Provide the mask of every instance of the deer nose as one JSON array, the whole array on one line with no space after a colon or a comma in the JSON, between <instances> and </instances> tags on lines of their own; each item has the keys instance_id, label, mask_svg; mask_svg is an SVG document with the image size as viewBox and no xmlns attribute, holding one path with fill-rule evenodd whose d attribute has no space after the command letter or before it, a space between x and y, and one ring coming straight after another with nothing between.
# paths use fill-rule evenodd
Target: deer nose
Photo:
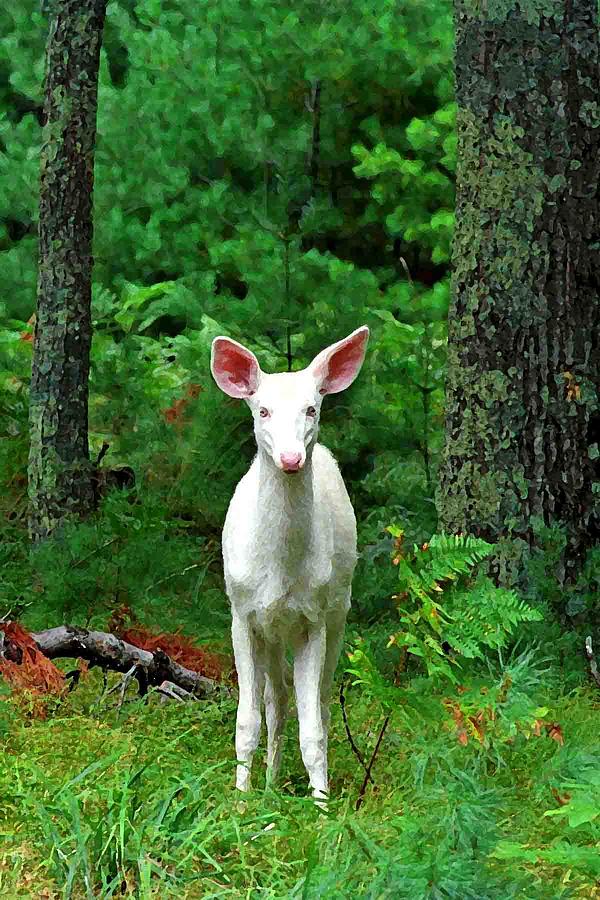
<instances>
[{"instance_id":1,"label":"deer nose","mask_svg":"<svg viewBox=\"0 0 600 900\"><path fill-rule=\"evenodd\" d=\"M280 453L280 459L282 466L284 472L297 472L301 467L301 461L302 457L301 453Z\"/></svg>"}]
</instances>

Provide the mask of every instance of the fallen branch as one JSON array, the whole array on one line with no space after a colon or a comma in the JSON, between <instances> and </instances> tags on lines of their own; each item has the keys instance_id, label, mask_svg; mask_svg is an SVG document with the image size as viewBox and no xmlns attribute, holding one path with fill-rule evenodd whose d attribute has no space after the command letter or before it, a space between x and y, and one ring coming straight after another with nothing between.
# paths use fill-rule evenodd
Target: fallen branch
<instances>
[{"instance_id":1,"label":"fallen branch","mask_svg":"<svg viewBox=\"0 0 600 900\"><path fill-rule=\"evenodd\" d=\"M161 699L163 702L169 699L181 702L197 701L197 697L172 682L165 681L155 689L158 693L162 695Z\"/></svg>"},{"instance_id":2,"label":"fallen branch","mask_svg":"<svg viewBox=\"0 0 600 900\"><path fill-rule=\"evenodd\" d=\"M585 654L588 661L591 676L600 688L600 674L596 660L593 652L591 635L585 639L584 649L585 647Z\"/></svg>"},{"instance_id":3,"label":"fallen branch","mask_svg":"<svg viewBox=\"0 0 600 900\"><path fill-rule=\"evenodd\" d=\"M141 649L107 632L93 631L75 626L65 625L30 634L40 651L51 660L62 657L86 659L90 667L101 667L104 671L111 670L125 674L125 688L133 676L137 679L141 696L146 694L149 687L160 687L165 681L196 697L205 697L215 692L218 686L214 681L177 663L159 648L152 652Z\"/></svg>"},{"instance_id":4,"label":"fallen branch","mask_svg":"<svg viewBox=\"0 0 600 900\"><path fill-rule=\"evenodd\" d=\"M127 689L133 678L138 676L138 666L135 662L119 682L109 690L103 693L101 700L105 701L109 695L118 690L119 692L119 700L117 705L117 709L120 710L124 702ZM143 690L142 681L138 679L141 694Z\"/></svg>"}]
</instances>

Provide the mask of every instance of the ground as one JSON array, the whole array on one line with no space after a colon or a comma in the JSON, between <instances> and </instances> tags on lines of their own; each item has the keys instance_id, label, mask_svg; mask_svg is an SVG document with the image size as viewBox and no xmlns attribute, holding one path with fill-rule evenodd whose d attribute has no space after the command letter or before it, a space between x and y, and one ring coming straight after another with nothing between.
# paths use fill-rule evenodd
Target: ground
<instances>
[{"instance_id":1,"label":"ground","mask_svg":"<svg viewBox=\"0 0 600 900\"><path fill-rule=\"evenodd\" d=\"M407 706L398 687L398 704L374 768L375 788L369 787L361 810L353 809L364 776L347 740L339 703L334 704L330 741L331 799L329 813L321 814L310 800L296 739L297 720L289 721L280 791L264 791L263 759L256 759L256 790L245 797L234 791L234 748L235 694L189 706L133 699L119 710L95 707L102 687L101 675L93 670L63 702L49 701L46 719L36 718L25 700L2 702L0 770L0 897L252 898L322 897L491 898L600 898L599 830L594 821L569 828L566 817L543 815L566 804L570 795L562 785L572 778L600 785L600 758L597 739L600 692L584 684L568 691L551 674L536 686L545 727L509 735L491 727L482 744L473 730L462 736L456 716L450 715L452 690L434 692L426 679L413 679ZM347 686L347 709L355 741L368 757L382 723L383 710L358 687ZM529 680L543 670L530 667Z\"/></svg>"}]
</instances>

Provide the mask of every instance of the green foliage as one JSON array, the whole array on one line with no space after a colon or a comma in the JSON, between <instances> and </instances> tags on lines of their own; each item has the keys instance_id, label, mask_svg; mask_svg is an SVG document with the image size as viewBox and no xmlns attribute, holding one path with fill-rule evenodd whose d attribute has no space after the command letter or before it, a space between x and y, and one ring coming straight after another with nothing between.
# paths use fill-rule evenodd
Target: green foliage
<instances>
[{"instance_id":1,"label":"green foliage","mask_svg":"<svg viewBox=\"0 0 600 900\"><path fill-rule=\"evenodd\" d=\"M527 605L514 591L496 587L490 579L481 575L473 582L470 571L493 550L493 546L481 539L466 535L435 535L420 548L415 544L412 553L404 554L402 547L404 531L396 526L390 526L389 531L396 538L397 554L393 562L397 565L400 592L396 596L400 618L404 628L390 639L390 643L406 649L409 654L422 659L431 677L442 677L457 682L453 667L462 668L458 657L470 659L484 657L484 648L502 648L521 622L542 620L541 613Z\"/></svg>"},{"instance_id":2,"label":"green foliage","mask_svg":"<svg viewBox=\"0 0 600 900\"><path fill-rule=\"evenodd\" d=\"M372 190L372 198L385 214L386 225L391 235L399 236L405 246L415 243L428 250L434 265L449 261L454 219L453 203L454 197L453 175L456 164L456 105L448 102L433 114L424 118L413 118L407 126L398 150L378 142L370 151L360 144L351 148L359 163L354 170L356 175L375 179ZM369 121L364 129L373 141L382 132L377 119ZM380 214L369 207L366 216Z\"/></svg>"},{"instance_id":3,"label":"green foliage","mask_svg":"<svg viewBox=\"0 0 600 900\"><path fill-rule=\"evenodd\" d=\"M584 686L580 642L555 617L564 609L574 622L597 614L600 549L591 550L578 583L562 592L556 576L565 539L557 525L547 531L516 594L473 574L492 548L480 539L439 536L433 495L441 446L456 148L450 3L438 0L433 5L302 0L293 10L261 0L200 4L187 0L116 0L109 4L100 74L96 178L90 436L93 459L110 444L99 470L129 464L137 476L134 490L109 492L88 522L68 526L30 557L25 528L30 315L35 303L38 158L46 23L33 0L0 10L0 254L4 290L0 308L0 610L36 629L69 621L102 627L123 604L156 631L181 627L197 637L227 643L228 612L222 584L219 533L232 491L255 451L248 409L217 392L209 373L210 340L222 332L248 344L268 372L286 369L288 336L296 370L326 344L366 321L372 333L365 369L349 393L326 398L321 437L338 458L358 516L360 556L354 586L347 699L351 728L367 757L386 715L391 717L362 807L353 811L364 774L348 745L339 707L334 706L330 744L333 800L325 817L308 800L294 719L288 725L285 769L290 775L279 794L258 791L241 800L233 789L234 698L192 707L126 702L124 713L98 712L99 676L94 670L74 693L45 705L47 721L36 721L3 690L0 697L0 793L16 802L0 806L0 892L9 896L68 896L314 898L537 898L591 897L598 874L597 702ZM534 637L548 650L545 660L529 645ZM403 521L407 534L385 525ZM395 538L397 567L389 564Z\"/></svg>"},{"instance_id":4,"label":"green foliage","mask_svg":"<svg viewBox=\"0 0 600 900\"><path fill-rule=\"evenodd\" d=\"M600 781L600 759L596 751L588 752L582 747L571 747L567 744L541 767L541 777L537 785L539 799L548 806L549 796L553 797L553 807L544 812L541 822L551 821L561 828L550 840L524 844L511 840L502 840L493 853L499 858L525 867L534 864L545 863L555 867L567 867L589 872L591 877L597 879L600 872L600 864L596 847L600 838L600 796L598 792ZM578 691L576 695L580 704L583 696ZM582 705L581 712L585 716L586 705Z\"/></svg>"},{"instance_id":5,"label":"green foliage","mask_svg":"<svg viewBox=\"0 0 600 900\"><path fill-rule=\"evenodd\" d=\"M325 282L335 282L348 260L362 267L369 256L388 268L397 264L382 210L370 201L371 184L352 171L355 161L351 147L383 142L413 162L405 199L419 209L442 207L435 182L437 157L442 153L447 167L444 133L452 130L452 38L450 6L443 2L426 9L414 3L400 10L388 0L374 13L365 2L333 3L324 9L312 0L303 0L293 13L261 0L243 8L227 0L207 9L187 0L175 0L161 6L147 0L134 5L117 1L109 6L100 75L96 177L96 280L107 290L125 281L148 284L165 280L159 273L171 273L196 294L187 314L193 317L212 294L209 273L221 281L220 310L233 301L243 330L262 334L274 327L282 356L283 318L296 319L304 306L322 309L321 290L312 299L305 289L302 259L316 242L320 253L333 236L336 246L326 265ZM0 66L0 107L7 111L2 134L5 176L0 197L0 220L22 223L5 231L11 307L26 319L32 309L34 236L29 227L36 219L36 153L41 135L35 113L41 97L45 27L32 0L17 13L7 9L0 20L4 40ZM305 163L312 146L316 115L320 125L317 181ZM243 305L230 292L242 283L249 289ZM287 246L291 273L291 294L284 289ZM423 265L431 253L427 243L416 241ZM311 105L316 82L320 84L319 107ZM388 193L392 202L404 188L399 183ZM418 261L408 239L404 254ZM363 221L372 225L365 247ZM452 192L452 180L446 176L447 191Z\"/></svg>"},{"instance_id":6,"label":"green foliage","mask_svg":"<svg viewBox=\"0 0 600 900\"><path fill-rule=\"evenodd\" d=\"M518 736L528 740L554 727L549 719L549 708L540 704L538 685L555 680L555 671L548 663L556 662L550 658L542 659L536 647L521 648L517 645L505 660L499 650L487 660L487 669L472 667L464 673L455 695L444 697L436 715L443 718L445 727L455 732L458 742L465 747L472 742L481 754L496 766L507 765L507 752ZM372 629L366 637L354 635L351 641L346 672L353 677L352 686L359 687L375 708L411 733L413 740L422 731L424 719L431 713L431 703L425 703L424 692L431 692L438 679L407 679L401 660L397 658L390 669L390 662L379 655L382 633ZM561 737L559 728L554 739ZM432 707L440 703L437 697Z\"/></svg>"},{"instance_id":7,"label":"green foliage","mask_svg":"<svg viewBox=\"0 0 600 900\"><path fill-rule=\"evenodd\" d=\"M165 621L165 611L198 634L198 623L202 622L202 637L219 634L228 618L222 587L220 546L214 538L189 534L188 523L169 513L160 497L149 491L141 502L135 500L135 495L110 493L98 514L85 523L75 523L65 527L54 540L46 542L35 550L28 571L31 587L37 592L38 602L28 610L28 624L39 628L63 622L103 626L112 612L124 606L130 608L139 619L157 623ZM5 603L10 606L18 605L18 596L9 596L5 586ZM15 584L23 591L23 581L15 578Z\"/></svg>"},{"instance_id":8,"label":"green foliage","mask_svg":"<svg viewBox=\"0 0 600 900\"><path fill-rule=\"evenodd\" d=\"M481 753L498 766L510 764L510 749L515 742L529 741L542 736L551 735L558 743L562 737L560 728L551 721L549 707L541 704L539 686L555 680L556 675L552 665L555 659L541 658L538 647L522 647L518 643L505 660L500 650L496 659L488 659L488 672L473 671L467 675L454 697L444 699L445 708L455 727L457 739L464 745L472 741Z\"/></svg>"},{"instance_id":9,"label":"green foliage","mask_svg":"<svg viewBox=\"0 0 600 900\"><path fill-rule=\"evenodd\" d=\"M205 848L205 844L216 842L213 818L217 812L207 784L218 765L204 770L199 777L190 776L174 779L148 802L149 780L147 773L150 764L128 768L104 786L101 778L118 757L113 755L95 762L61 788L56 797L42 804L26 796L39 823L43 841L49 853L49 872L56 881L63 884L66 898L72 897L79 888L92 898L100 889L103 899L123 894L123 885L136 884L136 895L143 899L152 896L153 881L160 880L166 893L181 888L186 879L180 875L189 869L190 859L200 853L217 874L222 868ZM230 825L228 831L221 828L218 841L221 849L237 842L239 826ZM93 775L97 779L93 806L89 802L90 790L78 788ZM159 774L155 765L154 778Z\"/></svg>"},{"instance_id":10,"label":"green foliage","mask_svg":"<svg viewBox=\"0 0 600 900\"><path fill-rule=\"evenodd\" d=\"M398 689L382 669L375 657L374 635L370 634L367 639L355 634L350 640L350 648L347 654L349 664L345 668L345 672L353 677L352 685L361 687L370 697L376 701L386 715L396 710L398 699Z\"/></svg>"},{"instance_id":11,"label":"green foliage","mask_svg":"<svg viewBox=\"0 0 600 900\"><path fill-rule=\"evenodd\" d=\"M26 327L26 323L4 319L4 326L0 331L0 431L3 438L0 442L0 468L3 482L9 490L18 485L22 486L27 464L28 448L28 383L31 361L31 348L30 343L21 339L21 335ZM4 311L0 304L0 314Z\"/></svg>"},{"instance_id":12,"label":"green foliage","mask_svg":"<svg viewBox=\"0 0 600 900\"><path fill-rule=\"evenodd\" d=\"M575 868L589 871L593 876L597 876L600 871L597 849L590 847L574 846L568 842L558 841L550 848L539 848L533 849L507 840L499 843L494 853L496 859L513 864L519 862L531 865L546 863L551 866L570 869Z\"/></svg>"},{"instance_id":13,"label":"green foliage","mask_svg":"<svg viewBox=\"0 0 600 900\"><path fill-rule=\"evenodd\" d=\"M564 832L547 846L533 847L529 844L522 844L509 840L500 841L493 854L500 860L523 866L547 862L550 866L588 871L595 880L600 876L600 860L597 849L600 838L600 768L598 758L574 753L566 758L573 764L581 760L585 764L583 769L577 767L577 780L562 781L552 788L552 793L559 806L545 811L543 817L552 817L564 823Z\"/></svg>"},{"instance_id":14,"label":"green foliage","mask_svg":"<svg viewBox=\"0 0 600 900\"><path fill-rule=\"evenodd\" d=\"M223 0L210 9L187 0L109 3L100 73L95 189L94 339L91 388L93 453L108 440L111 460L153 471L147 457L182 461L196 440L193 466L171 465L173 491L191 497L198 479L210 492L202 515L220 524L227 496L253 448L243 442L242 413L203 394L188 417L194 421L177 446L160 422L160 410L170 407L182 385L208 383L208 337L220 331L250 344L267 370L286 369L289 333L294 369L306 364L322 346L366 321L373 328L364 375L348 397L328 398L322 436L339 458L361 521L374 507L389 506L388 521L398 515L395 486L410 471L408 513L436 524L432 496L441 437L448 287L446 262L432 260L449 236L446 210L452 208L452 162L444 146L452 129L451 10L445 0L426 8L414 2L401 9L387 0L375 11L363 1L323 5L305 0L292 12L262 0L245 6ZM38 162L45 26L34 0L27 0L21 9L0 11L0 167L0 254L3 276L3 322L10 352L0 359L1 403L14 408L16 391L25 421L24 392L10 378L25 384L28 373L14 355L31 351L18 340L34 307ZM358 171L355 147L368 156L381 144L415 170L408 180L389 173L384 204L379 201L381 175ZM233 438L218 445L205 439L204 417L228 418L224 436L240 425ZM414 208L414 224L430 223L422 234L407 234L391 220L401 205ZM378 582L370 581L364 611L377 609ZM0 452L15 461L16 436L6 433Z\"/></svg>"},{"instance_id":15,"label":"green foliage","mask_svg":"<svg viewBox=\"0 0 600 900\"><path fill-rule=\"evenodd\" d=\"M455 652L466 658L483 657L483 648L500 648L505 646L511 636L518 633L518 626L525 622L539 622L543 618L540 611L531 607L513 591L495 587L491 580L480 576L471 586L469 591L462 591L455 588L450 590L449 602L445 607L442 614L451 617L452 625L445 633L445 637Z\"/></svg>"},{"instance_id":16,"label":"green foliage","mask_svg":"<svg viewBox=\"0 0 600 900\"><path fill-rule=\"evenodd\" d=\"M0 683L0 739L5 740L14 726L16 717L14 713L14 710L9 702L10 690L5 684Z\"/></svg>"},{"instance_id":17,"label":"green foliage","mask_svg":"<svg viewBox=\"0 0 600 900\"><path fill-rule=\"evenodd\" d=\"M588 550L574 583L562 585L557 577L563 564L563 552L567 544L567 533L564 524L558 521L548 526L538 516L533 519L534 533L539 546L532 551L528 558L528 564L523 580L523 594L528 600L552 613L559 611L567 614L575 624L592 621L596 626L600 609L600 545L593 546Z\"/></svg>"},{"instance_id":18,"label":"green foliage","mask_svg":"<svg viewBox=\"0 0 600 900\"><path fill-rule=\"evenodd\" d=\"M293 720L286 731L285 765L290 777L277 794L259 789L242 798L234 790L234 698L193 706L161 705L152 695L147 703L128 702L120 714L108 710L99 716L94 700L101 689L101 676L94 671L52 711L48 721L32 720L11 709L11 727L0 749L0 789L16 801L0 808L0 885L6 896L43 896L43 889L65 897L109 896L182 898L260 896L270 900L286 897L403 897L412 900L509 897L548 900L592 895L597 872L595 821L569 829L566 817L543 815L555 803L548 785L560 786L575 778L590 786L598 774L596 710L589 691L561 698L555 661L544 671L538 657L525 652L502 663L484 682L489 687L512 671L515 689L533 706L547 705L550 719L561 721L566 740L564 747L545 736L518 731L513 742L502 741L502 758L497 758L475 739L461 744L445 703L448 698L427 679L413 679L409 685L394 689L403 714L390 725L373 773L376 783L358 814L353 808L363 774L347 742L339 707L334 705L330 744L334 793L327 816L321 815L308 798ZM348 711L356 739L364 745L381 715L361 688L348 689Z\"/></svg>"},{"instance_id":19,"label":"green foliage","mask_svg":"<svg viewBox=\"0 0 600 900\"><path fill-rule=\"evenodd\" d=\"M593 822L600 816L600 774L596 773L593 783L584 785L578 782L567 782L562 786L567 790L573 791L566 805L558 809L548 810L544 815L563 816L567 817L569 827L573 828Z\"/></svg>"}]
</instances>

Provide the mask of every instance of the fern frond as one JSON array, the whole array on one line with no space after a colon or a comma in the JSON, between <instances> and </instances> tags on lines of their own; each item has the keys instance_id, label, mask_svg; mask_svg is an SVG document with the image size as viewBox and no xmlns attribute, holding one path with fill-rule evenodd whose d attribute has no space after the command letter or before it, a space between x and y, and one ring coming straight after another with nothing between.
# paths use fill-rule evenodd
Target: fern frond
<instances>
[{"instance_id":1,"label":"fern frond","mask_svg":"<svg viewBox=\"0 0 600 900\"><path fill-rule=\"evenodd\" d=\"M480 575L474 584L465 581L464 576L471 576L473 568L493 551L493 546L482 539L467 535L433 535L428 544L420 548L415 545L412 556L396 559L403 602L398 609L404 630L395 636L395 643L406 648L409 653L422 658L430 675L442 675L453 678L450 665L461 666L457 658L483 658L485 648L500 650L521 623L541 620L541 613L527 605L514 591L496 587L489 578ZM448 656L448 647L453 649Z\"/></svg>"},{"instance_id":2,"label":"fern frond","mask_svg":"<svg viewBox=\"0 0 600 900\"><path fill-rule=\"evenodd\" d=\"M421 551L415 544L414 557L411 561L401 560L399 566L399 577L402 587L414 597L424 601L424 596L435 592L440 594L443 590L441 583L450 581L454 582L462 575L468 575L473 567L492 552L493 546L482 539L467 535L447 535L442 533L431 538L426 551Z\"/></svg>"},{"instance_id":3,"label":"fern frond","mask_svg":"<svg viewBox=\"0 0 600 900\"><path fill-rule=\"evenodd\" d=\"M475 655L481 657L482 653L471 653L474 644L491 648L499 648L505 645L508 638L522 622L541 621L541 613L524 602L514 591L496 587L488 578L479 578L469 591L454 591L447 608L452 620L445 633L445 639L457 650L467 656Z\"/></svg>"}]
</instances>

